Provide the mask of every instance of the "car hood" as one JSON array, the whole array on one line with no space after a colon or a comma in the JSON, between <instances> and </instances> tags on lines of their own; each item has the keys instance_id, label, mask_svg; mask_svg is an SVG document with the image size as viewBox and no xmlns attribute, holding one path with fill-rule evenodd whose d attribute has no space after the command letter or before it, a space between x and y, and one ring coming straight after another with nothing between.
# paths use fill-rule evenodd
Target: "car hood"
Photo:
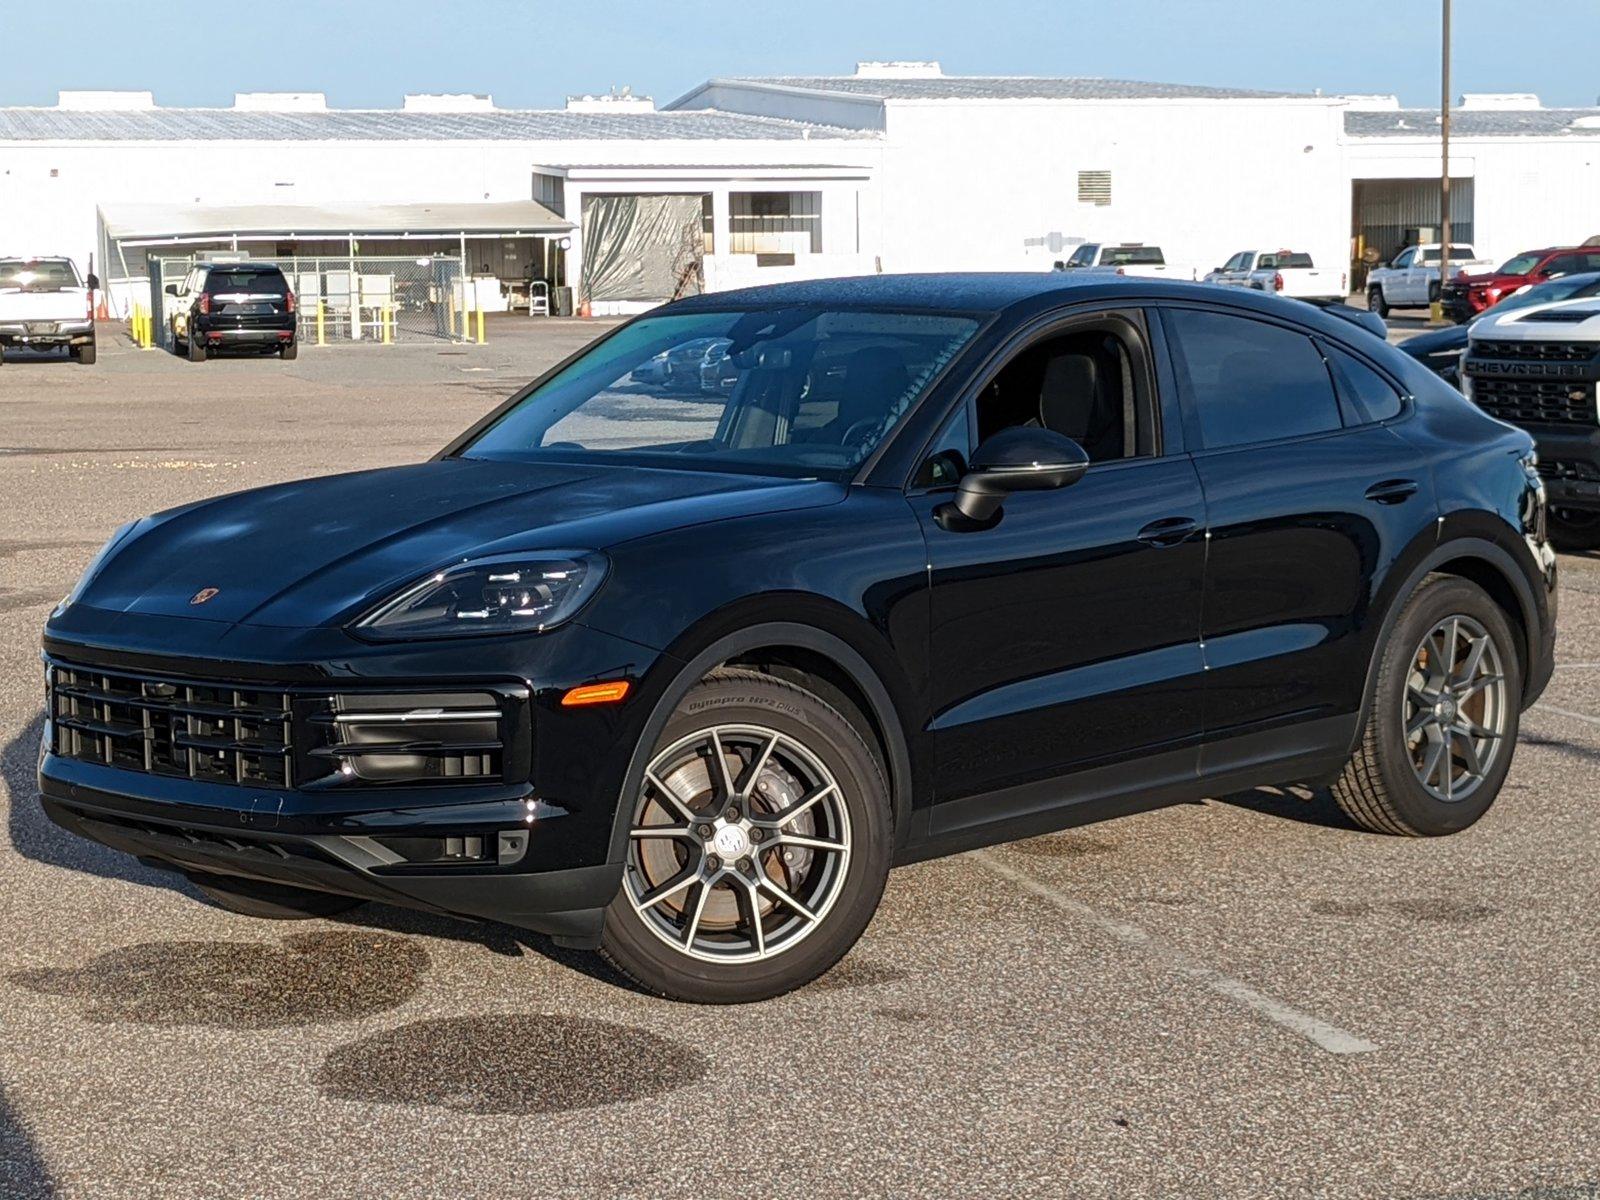
<instances>
[{"instance_id":1,"label":"car hood","mask_svg":"<svg viewBox=\"0 0 1600 1200\"><path fill-rule=\"evenodd\" d=\"M393 591L443 565L480 555L542 549L597 549L667 529L758 513L819 505L843 499L843 485L727 473L449 459L429 463L305 480L225 496L146 518L127 535L84 588L77 603L104 610L263 626L312 627L345 622Z\"/></svg>"},{"instance_id":2,"label":"car hood","mask_svg":"<svg viewBox=\"0 0 1600 1200\"><path fill-rule=\"evenodd\" d=\"M1471 324L1470 333L1471 340L1522 341L1600 342L1600 296L1521 307L1501 312L1491 310Z\"/></svg>"}]
</instances>

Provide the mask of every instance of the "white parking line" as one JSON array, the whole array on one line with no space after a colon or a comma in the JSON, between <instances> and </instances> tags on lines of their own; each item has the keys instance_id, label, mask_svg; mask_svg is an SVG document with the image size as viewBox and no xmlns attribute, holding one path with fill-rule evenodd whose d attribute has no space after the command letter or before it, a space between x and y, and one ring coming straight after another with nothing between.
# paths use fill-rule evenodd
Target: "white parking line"
<instances>
[{"instance_id":1,"label":"white parking line","mask_svg":"<svg viewBox=\"0 0 1600 1200\"><path fill-rule=\"evenodd\" d=\"M1122 942L1142 950L1173 971L1247 1007L1260 1016L1311 1041L1326 1052L1337 1054L1353 1054L1377 1051L1381 1047L1264 994L1200 962L1180 950L1156 939L1139 927L1100 912L1003 861L1001 857L988 850L976 850L965 855L983 867L1062 910L1089 921Z\"/></svg>"},{"instance_id":2,"label":"white parking line","mask_svg":"<svg viewBox=\"0 0 1600 1200\"><path fill-rule=\"evenodd\" d=\"M1546 712L1595 725L1600 726L1600 717L1595 716L1542 702L1540 702L1527 711L1534 713Z\"/></svg>"}]
</instances>

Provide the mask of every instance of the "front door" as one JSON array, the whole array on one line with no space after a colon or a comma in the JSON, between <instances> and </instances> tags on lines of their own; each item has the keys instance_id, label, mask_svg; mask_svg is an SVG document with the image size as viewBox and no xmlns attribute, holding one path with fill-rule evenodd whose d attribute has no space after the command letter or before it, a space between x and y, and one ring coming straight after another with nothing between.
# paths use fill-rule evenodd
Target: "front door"
<instances>
[{"instance_id":1,"label":"front door","mask_svg":"<svg viewBox=\"0 0 1600 1200\"><path fill-rule=\"evenodd\" d=\"M1139 313L1104 314L1050 330L1019 349L955 417L941 445L946 456L1015 424L1040 424L1071 436L1090 454L1091 466L1081 481L1057 491L1013 494L992 527L965 531L940 521L939 510L953 498L950 487L927 486L910 495L926 537L931 581L931 743L935 757L935 833L1048 810L1074 798L1071 782L1057 777L1162 751L1173 752L1167 763L1180 773L1194 769L1203 718L1200 624L1205 548L1205 509L1195 466L1184 453L1162 455L1155 378Z\"/></svg>"}]
</instances>

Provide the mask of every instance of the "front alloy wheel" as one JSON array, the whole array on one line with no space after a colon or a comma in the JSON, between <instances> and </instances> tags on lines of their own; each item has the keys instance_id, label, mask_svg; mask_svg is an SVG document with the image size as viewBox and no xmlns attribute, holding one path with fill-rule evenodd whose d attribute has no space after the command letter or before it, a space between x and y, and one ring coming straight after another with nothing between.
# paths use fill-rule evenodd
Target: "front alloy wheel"
<instances>
[{"instance_id":1,"label":"front alloy wheel","mask_svg":"<svg viewBox=\"0 0 1600 1200\"><path fill-rule=\"evenodd\" d=\"M1415 774L1424 789L1437 800L1454 803L1468 800L1490 775L1503 745L1509 699L1500 653L1488 631L1478 622L1466 615L1453 615L1440 622L1423 639L1414 653L1405 709L1405 738Z\"/></svg>"},{"instance_id":2,"label":"front alloy wheel","mask_svg":"<svg viewBox=\"0 0 1600 1200\"><path fill-rule=\"evenodd\" d=\"M621 892L608 910L602 950L615 965L648 989L675 998L715 1003L763 999L802 985L830 968L859 937L876 906L887 873L890 843L887 789L877 760L851 721L817 696L783 680L749 671L723 669L695 686L674 714L654 749L638 792L630 798L628 846Z\"/></svg>"}]
</instances>

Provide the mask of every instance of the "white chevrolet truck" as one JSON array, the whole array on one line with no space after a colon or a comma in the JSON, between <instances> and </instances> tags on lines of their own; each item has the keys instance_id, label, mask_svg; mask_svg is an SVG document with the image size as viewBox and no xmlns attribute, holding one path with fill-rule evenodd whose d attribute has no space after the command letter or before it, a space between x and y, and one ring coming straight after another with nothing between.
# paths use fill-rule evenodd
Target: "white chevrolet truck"
<instances>
[{"instance_id":1,"label":"white chevrolet truck","mask_svg":"<svg viewBox=\"0 0 1600 1200\"><path fill-rule=\"evenodd\" d=\"M1402 249L1389 264L1372 269L1367 278L1368 308L1384 318L1393 307L1426 307L1441 297L1440 259L1442 246L1438 243L1425 243ZM1461 270L1470 273L1491 264L1487 260L1479 258L1471 245L1452 242L1447 270L1453 275Z\"/></svg>"},{"instance_id":2,"label":"white chevrolet truck","mask_svg":"<svg viewBox=\"0 0 1600 1200\"><path fill-rule=\"evenodd\" d=\"M1460 375L1462 392L1484 412L1533 435L1547 496L1550 540L1561 550L1578 551L1600 550L1600 402L1596 398L1600 377L1600 301L1599 297L1537 305L1479 316L1470 327Z\"/></svg>"},{"instance_id":3,"label":"white chevrolet truck","mask_svg":"<svg viewBox=\"0 0 1600 1200\"><path fill-rule=\"evenodd\" d=\"M1203 278L1205 282L1241 287L1306 300L1343 301L1346 297L1346 275L1342 272L1315 267L1310 254L1282 249L1274 251L1241 250Z\"/></svg>"},{"instance_id":4,"label":"white chevrolet truck","mask_svg":"<svg viewBox=\"0 0 1600 1200\"><path fill-rule=\"evenodd\" d=\"M1142 243L1105 243L1087 242L1077 246L1069 258L1055 263L1054 269L1060 271L1083 271L1109 273L1129 276L1193 280L1196 274L1192 269L1179 267L1167 263L1161 247Z\"/></svg>"},{"instance_id":5,"label":"white chevrolet truck","mask_svg":"<svg viewBox=\"0 0 1600 1200\"><path fill-rule=\"evenodd\" d=\"M98 281L92 274L85 281L70 258L60 257L21 258L0 256L0 363L8 349L22 347L37 349L65 348L76 363L93 364L96 356L93 304Z\"/></svg>"}]
</instances>

